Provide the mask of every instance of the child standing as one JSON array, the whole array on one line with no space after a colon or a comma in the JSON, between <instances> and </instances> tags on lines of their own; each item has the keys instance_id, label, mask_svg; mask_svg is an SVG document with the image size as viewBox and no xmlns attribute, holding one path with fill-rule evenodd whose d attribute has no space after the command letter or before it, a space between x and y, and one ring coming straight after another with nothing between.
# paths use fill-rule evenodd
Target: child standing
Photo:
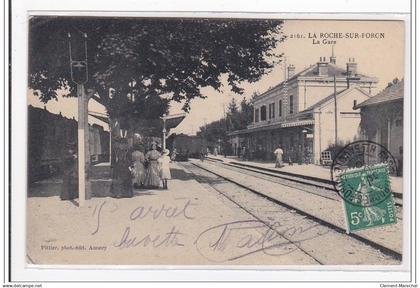
<instances>
[{"instance_id":1,"label":"child standing","mask_svg":"<svg viewBox=\"0 0 420 288\"><path fill-rule=\"evenodd\" d=\"M163 189L168 189L167 182L168 179L171 179L171 175L170 171L169 164L171 160L169 156L169 152L170 153L168 149L164 149L162 155L158 160L160 171L160 175L163 185Z\"/></svg>"}]
</instances>

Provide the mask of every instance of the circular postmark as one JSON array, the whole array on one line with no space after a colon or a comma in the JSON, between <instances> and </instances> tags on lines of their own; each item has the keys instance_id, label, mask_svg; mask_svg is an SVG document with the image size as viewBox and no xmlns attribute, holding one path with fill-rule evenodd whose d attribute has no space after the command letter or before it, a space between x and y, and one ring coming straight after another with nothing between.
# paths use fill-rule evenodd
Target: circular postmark
<instances>
[{"instance_id":1,"label":"circular postmark","mask_svg":"<svg viewBox=\"0 0 420 288\"><path fill-rule=\"evenodd\" d=\"M334 188L344 200L353 205L365 207L377 205L387 199L392 192L390 185L389 174L394 174L397 170L397 165L395 160L391 153L382 145L372 141L360 140L348 144L337 153L332 162L330 172Z\"/></svg>"}]
</instances>

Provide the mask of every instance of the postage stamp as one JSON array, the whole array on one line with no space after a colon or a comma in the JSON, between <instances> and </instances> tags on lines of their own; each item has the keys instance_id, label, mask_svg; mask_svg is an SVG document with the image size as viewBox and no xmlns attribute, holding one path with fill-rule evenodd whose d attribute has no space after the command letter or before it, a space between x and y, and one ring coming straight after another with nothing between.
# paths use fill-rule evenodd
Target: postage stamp
<instances>
[{"instance_id":1,"label":"postage stamp","mask_svg":"<svg viewBox=\"0 0 420 288\"><path fill-rule=\"evenodd\" d=\"M348 232L351 232L364 229L396 223L396 216L393 197L391 191L388 169L386 163L372 166L353 169L344 172L339 175L339 181L340 192L344 197L344 206Z\"/></svg>"},{"instance_id":2,"label":"postage stamp","mask_svg":"<svg viewBox=\"0 0 420 288\"><path fill-rule=\"evenodd\" d=\"M391 153L382 145L372 141L363 140L353 142L347 145L337 153L336 157L333 159L330 170L334 187L343 200L353 205L368 206L379 204L384 201L392 193L390 188L389 179L389 174L395 174L398 168L395 160ZM364 189L370 191L361 191Z\"/></svg>"},{"instance_id":3,"label":"postage stamp","mask_svg":"<svg viewBox=\"0 0 420 288\"><path fill-rule=\"evenodd\" d=\"M390 179L390 173L395 175L398 170L397 163L392 155L383 145L370 141L355 141L347 145L337 153L331 166L331 177L333 181L335 189L343 200L343 206L347 228L347 232L351 232L396 223L396 213Z\"/></svg>"}]
</instances>

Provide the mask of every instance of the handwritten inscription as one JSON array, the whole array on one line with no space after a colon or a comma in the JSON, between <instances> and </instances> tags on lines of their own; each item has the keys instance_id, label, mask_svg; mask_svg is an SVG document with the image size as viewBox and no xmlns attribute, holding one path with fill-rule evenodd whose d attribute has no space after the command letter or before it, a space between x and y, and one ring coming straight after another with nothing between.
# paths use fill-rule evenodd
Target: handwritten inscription
<instances>
[{"instance_id":1,"label":"handwritten inscription","mask_svg":"<svg viewBox=\"0 0 420 288\"><path fill-rule=\"evenodd\" d=\"M265 223L258 220L252 220L234 221L213 226L193 235L194 231L183 231L183 221L196 221L194 206L199 205L190 199L179 198L169 204L163 202L156 205L140 205L129 211L126 217L121 223L119 232L111 243L112 247L119 249L139 249L143 248L162 249L170 249L178 247L190 248L195 246L198 252L209 261L217 263L231 261L259 253L271 256L280 256L289 254L299 249L302 243L328 233L328 229L322 229L318 224L301 226L287 225L279 222ZM93 216L96 223L95 230L90 234L94 235L101 230L101 219L106 212L114 212L119 209L110 209L104 201L96 207ZM175 221L169 225L168 221Z\"/></svg>"},{"instance_id":2,"label":"handwritten inscription","mask_svg":"<svg viewBox=\"0 0 420 288\"><path fill-rule=\"evenodd\" d=\"M152 247L154 248L165 247L184 246L184 244L180 242L180 236L183 235L174 225L169 232L162 234L158 234L154 235L148 234L142 237L132 235L130 227L126 227L121 238L118 242L114 243L114 247L125 248L130 248L139 246L146 247Z\"/></svg>"},{"instance_id":3,"label":"handwritten inscription","mask_svg":"<svg viewBox=\"0 0 420 288\"><path fill-rule=\"evenodd\" d=\"M299 248L302 242L316 238L329 232L320 230L318 224L305 227L284 226L280 223L276 222L268 226L263 222L256 220L246 220L244 221L235 221L211 227L200 233L194 243L198 252L204 257L210 261L215 262L224 262L234 260L257 253L261 253L272 256L279 256L291 253Z\"/></svg>"},{"instance_id":4,"label":"handwritten inscription","mask_svg":"<svg viewBox=\"0 0 420 288\"><path fill-rule=\"evenodd\" d=\"M192 207L198 206L189 199L179 198L175 198L173 203L169 205L164 203L157 205L142 205L138 206L129 212L128 217L122 222L122 226L126 226L118 240L113 243L113 247L124 249L138 247L149 247L154 248L184 246L184 242L181 238L186 235L173 225L170 230L162 233L157 233L149 232L146 230L154 227L142 227L142 229L138 229L135 224L145 219L155 221L167 219L182 219L191 220L195 219ZM95 219L97 225L91 235L95 235L100 231L102 219L107 204L106 201L96 206L92 215ZM108 211L114 212L119 209L116 208Z\"/></svg>"},{"instance_id":5,"label":"handwritten inscription","mask_svg":"<svg viewBox=\"0 0 420 288\"><path fill-rule=\"evenodd\" d=\"M191 220L195 218L190 211L191 207L197 205L197 204L191 202L191 200L187 200L181 208L176 205L174 206L162 204L160 207L148 206L147 207L143 206L138 206L131 212L129 216L130 220L134 220L143 219L147 217L151 217L154 221L161 217L170 218L175 218L182 217Z\"/></svg>"}]
</instances>

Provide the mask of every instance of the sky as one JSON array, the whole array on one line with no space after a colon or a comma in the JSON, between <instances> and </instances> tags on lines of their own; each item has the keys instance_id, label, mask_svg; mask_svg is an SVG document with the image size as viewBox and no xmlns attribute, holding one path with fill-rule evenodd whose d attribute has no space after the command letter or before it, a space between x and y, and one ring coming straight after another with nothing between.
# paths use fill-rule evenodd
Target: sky
<instances>
[{"instance_id":1,"label":"sky","mask_svg":"<svg viewBox=\"0 0 420 288\"><path fill-rule=\"evenodd\" d=\"M358 65L358 73L378 78L378 86L374 94L385 88L386 84L396 78L401 79L404 75L404 59L405 29L403 21L372 21L306 20L284 20L283 32L287 39L279 44L275 52L285 54L287 64L293 64L298 72L318 62L320 57L324 57L328 59L332 52L332 46L334 46L334 53L337 59L337 65L344 68L349 58L354 58ZM204 88L200 91L208 98L204 99L194 99L191 103L191 109L182 123L176 128L171 130L171 133L195 134L199 129L199 127L223 117L228 104L233 97L239 102L245 97L249 99L254 92L262 93L284 80L284 63L280 63L273 68L271 72L263 76L260 81L253 83L244 82L241 86L246 90L242 96L230 91L226 81L222 92L218 92L211 88ZM28 101L32 106L45 107L53 113L61 112L64 116L77 118L77 99L59 97L58 101L53 100L45 104L41 103L29 90ZM88 110L103 113L107 111L100 105L91 99ZM171 103L170 114L181 113L182 103ZM105 124L90 116L89 123Z\"/></svg>"}]
</instances>

